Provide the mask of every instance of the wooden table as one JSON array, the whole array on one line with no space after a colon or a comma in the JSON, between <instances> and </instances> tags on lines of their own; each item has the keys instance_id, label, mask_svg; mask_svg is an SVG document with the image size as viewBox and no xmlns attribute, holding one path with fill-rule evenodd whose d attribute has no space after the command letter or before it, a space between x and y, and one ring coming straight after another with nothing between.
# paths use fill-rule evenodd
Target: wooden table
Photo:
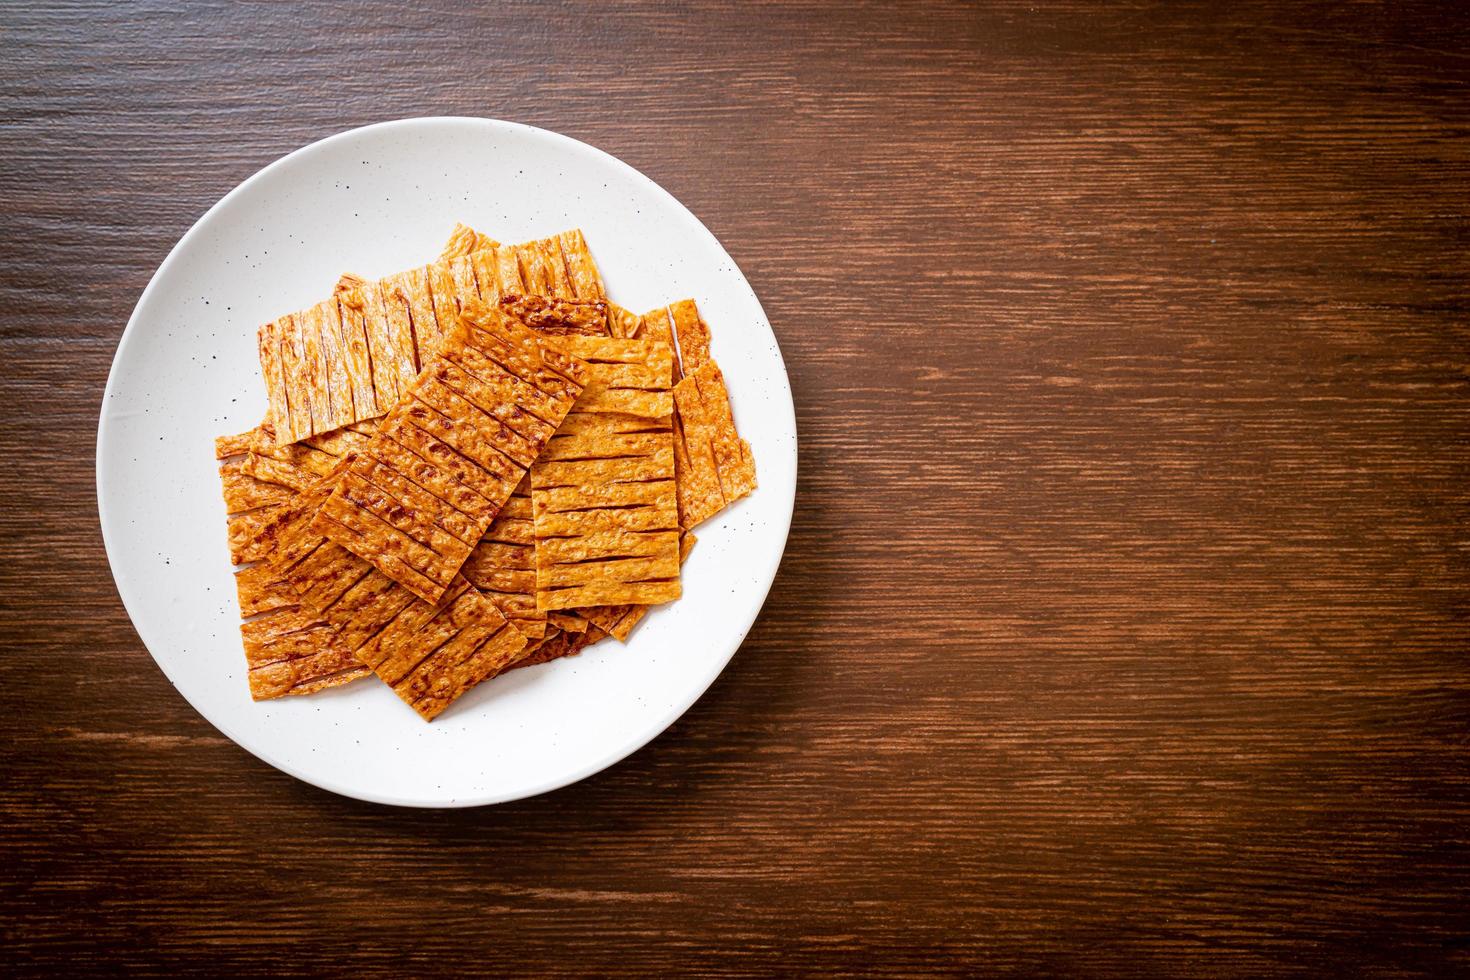
<instances>
[{"instance_id":1,"label":"wooden table","mask_svg":"<svg viewBox=\"0 0 1470 980\"><path fill-rule=\"evenodd\" d=\"M15 972L306 970L362 976L447 971L664 975L821 972L1259 975L1470 970L1470 260L1470 12L1462 5L1297 5L879 4L653 7L353 3L309 10L218 2L58 6L13 0L0 9L0 304L0 501L0 746L0 958ZM608 772L539 799L469 812L407 812L338 799L258 763L196 715L154 667L117 600L96 526L92 446L103 384L124 322L155 267L195 218L241 179L300 144L361 123L419 114L482 114L545 126L600 146L649 174L693 209L728 247L764 301L790 367L801 431L801 482L787 557L761 620L714 689L658 741Z\"/></svg>"}]
</instances>

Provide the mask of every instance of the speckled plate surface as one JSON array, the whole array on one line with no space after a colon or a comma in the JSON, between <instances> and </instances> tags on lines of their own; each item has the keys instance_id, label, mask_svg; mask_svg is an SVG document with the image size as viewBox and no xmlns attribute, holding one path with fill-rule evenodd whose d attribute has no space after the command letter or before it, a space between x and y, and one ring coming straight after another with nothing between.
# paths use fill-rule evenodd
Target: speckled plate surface
<instances>
[{"instance_id":1,"label":"speckled plate surface","mask_svg":"<svg viewBox=\"0 0 1470 980\"><path fill-rule=\"evenodd\" d=\"M118 345L97 430L97 487L102 530L119 594L153 659L193 707L246 750L288 773L337 793L390 804L445 807L497 803L551 790L595 773L634 752L678 718L711 684L742 642L771 587L790 526L796 481L796 430L790 388L778 346L758 300L729 255L692 214L647 177L596 149L548 131L484 119L430 118L385 123L340 134L291 153L245 181L206 213L172 250L146 288ZM578 226L585 231L613 299L634 310L692 295L712 326L715 356L726 376L739 429L754 449L760 486L754 494L698 528L699 541L684 570L684 598L648 617L625 647L608 640L578 657L513 672L474 689L431 725L423 722L383 685L370 679L317 695L255 704L248 696L212 439L256 425L267 406L254 345L259 323L321 300L345 270L376 278L435 257L457 220L511 243Z\"/></svg>"}]
</instances>

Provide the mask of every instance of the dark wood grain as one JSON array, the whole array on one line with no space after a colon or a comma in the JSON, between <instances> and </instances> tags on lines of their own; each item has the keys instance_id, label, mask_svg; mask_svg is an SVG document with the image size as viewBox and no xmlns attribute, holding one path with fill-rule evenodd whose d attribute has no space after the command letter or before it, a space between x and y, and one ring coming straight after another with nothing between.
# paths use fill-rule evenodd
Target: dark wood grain
<instances>
[{"instance_id":1,"label":"dark wood grain","mask_svg":"<svg viewBox=\"0 0 1470 980\"><path fill-rule=\"evenodd\" d=\"M1457 4L1052 4L528 5L163 3L59 5L9 1L0 10L0 650L0 895L7 972L664 973L1446 974L1470 969L1470 11ZM723 678L669 733L611 771L539 799L469 812L405 812L339 799L267 768L199 719L152 664L115 596L95 520L92 446L102 387L125 320L152 271L195 217L245 176L298 145L353 125L416 114L483 114L546 126L603 147L663 183L719 235L760 294L788 359L803 441L800 486L788 553L766 610Z\"/></svg>"}]
</instances>

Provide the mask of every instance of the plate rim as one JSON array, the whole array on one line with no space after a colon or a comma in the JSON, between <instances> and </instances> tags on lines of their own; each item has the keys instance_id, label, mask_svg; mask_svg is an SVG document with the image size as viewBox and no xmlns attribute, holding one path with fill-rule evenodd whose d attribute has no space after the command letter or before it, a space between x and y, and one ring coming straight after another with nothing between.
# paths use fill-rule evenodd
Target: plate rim
<instances>
[{"instance_id":1,"label":"plate rim","mask_svg":"<svg viewBox=\"0 0 1470 980\"><path fill-rule=\"evenodd\" d=\"M110 574L132 629L153 661L185 703L235 745L266 764L305 783L340 796L381 805L426 809L470 808L512 802L552 792L588 778L639 752L681 718L709 689L723 673L762 613L786 553L799 477L799 435L789 371L766 312L749 280L716 236L687 206L647 175L613 155L586 142L541 127L490 117L444 115L404 117L358 126L322 137L280 156L242 180L199 216L168 252L139 295L115 349L101 401L94 454L97 515ZM713 662L707 676L638 736L587 764L515 792L463 798L413 799L349 787L332 778L306 773L301 767L265 754L241 739L230 725L204 711L181 687L141 632L118 571L116 548L108 534L109 519L103 458L109 435L108 405L118 379L118 365L131 339L136 337L139 315L164 274L210 219L233 199L299 157L329 144L378 130L409 129L443 124L481 126L518 131L535 139L550 139L578 153L588 154L627 173L667 201L722 254L748 291L772 337L772 348L780 364L790 417L792 482L777 521L782 541L749 621L724 655Z\"/></svg>"}]
</instances>

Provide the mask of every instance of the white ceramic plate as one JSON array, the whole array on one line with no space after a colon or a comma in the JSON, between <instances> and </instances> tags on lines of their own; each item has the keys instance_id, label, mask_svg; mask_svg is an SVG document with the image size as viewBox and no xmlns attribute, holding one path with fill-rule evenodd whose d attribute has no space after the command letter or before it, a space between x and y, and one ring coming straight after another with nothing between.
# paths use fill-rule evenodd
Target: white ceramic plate
<instances>
[{"instance_id":1,"label":"white ceramic plate","mask_svg":"<svg viewBox=\"0 0 1470 980\"><path fill-rule=\"evenodd\" d=\"M385 123L340 134L293 152L242 183L205 214L169 254L143 293L119 344L105 394L98 431L97 486L102 532L119 593L143 641L170 681L201 714L245 749L286 772L339 794L403 806L467 806L512 800L564 786L623 759L663 731L708 688L746 636L770 588L787 538L795 491L797 448L792 398L779 349L759 302L729 255L693 215L653 181L599 150L554 133L498 120L427 118ZM434 258L457 220L511 243L577 226L583 228L613 299L636 311L691 295L712 327L714 353L727 379L739 430L753 445L760 487L754 494L698 528L698 542L684 570L684 597L648 616L625 647L609 640L576 657L509 673L471 691L433 723L426 723L373 678L317 695L254 703L248 695L212 439L256 425L267 407L254 344L258 324L321 300L342 272L383 276Z\"/></svg>"}]
</instances>

